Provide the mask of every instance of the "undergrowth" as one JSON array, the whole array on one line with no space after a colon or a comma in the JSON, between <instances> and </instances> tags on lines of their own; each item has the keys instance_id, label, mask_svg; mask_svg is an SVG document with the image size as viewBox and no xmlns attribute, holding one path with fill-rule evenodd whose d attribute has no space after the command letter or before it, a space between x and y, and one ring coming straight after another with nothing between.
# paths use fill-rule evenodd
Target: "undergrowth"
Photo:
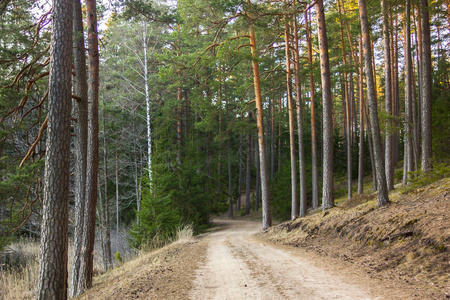
<instances>
[{"instance_id":1,"label":"undergrowth","mask_svg":"<svg viewBox=\"0 0 450 300\"><path fill-rule=\"evenodd\" d=\"M450 165L441 163L442 164L435 164L433 170L428 172L424 172L420 170L413 172L408 172L408 177L411 178L406 186L402 186L399 190L401 193L406 194L420 188L444 178L450 177Z\"/></svg>"}]
</instances>

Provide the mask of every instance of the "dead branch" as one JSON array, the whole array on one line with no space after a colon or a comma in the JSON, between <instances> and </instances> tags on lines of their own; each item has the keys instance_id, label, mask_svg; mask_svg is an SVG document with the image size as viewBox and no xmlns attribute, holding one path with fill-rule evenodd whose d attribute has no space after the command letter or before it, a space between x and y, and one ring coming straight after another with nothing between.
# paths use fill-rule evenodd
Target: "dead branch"
<instances>
[{"instance_id":1,"label":"dead branch","mask_svg":"<svg viewBox=\"0 0 450 300\"><path fill-rule=\"evenodd\" d=\"M26 161L34 151L36 146L41 139L44 131L46 129L48 121L48 116L47 116L42 125L36 138L34 142L29 149L27 153L23 159L19 166L19 168L23 168L22 167Z\"/></svg>"}]
</instances>

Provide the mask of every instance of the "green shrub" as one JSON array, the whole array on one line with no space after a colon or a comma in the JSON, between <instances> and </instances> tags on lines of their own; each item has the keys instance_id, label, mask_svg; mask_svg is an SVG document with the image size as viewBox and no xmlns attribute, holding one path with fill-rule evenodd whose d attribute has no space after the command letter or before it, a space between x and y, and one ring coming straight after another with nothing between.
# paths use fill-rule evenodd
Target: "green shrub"
<instances>
[{"instance_id":1,"label":"green shrub","mask_svg":"<svg viewBox=\"0 0 450 300\"><path fill-rule=\"evenodd\" d=\"M121 251L120 253L119 251L115 253L114 256L116 260L120 263L124 262L123 261L123 258L121 256Z\"/></svg>"},{"instance_id":2,"label":"green shrub","mask_svg":"<svg viewBox=\"0 0 450 300\"><path fill-rule=\"evenodd\" d=\"M413 172L408 172L408 178L412 178L407 185L399 190L403 193L408 193L416 189L427 185L437 181L443 178L450 177L450 166L447 164L435 164L433 170L428 172L423 172L420 170Z\"/></svg>"}]
</instances>

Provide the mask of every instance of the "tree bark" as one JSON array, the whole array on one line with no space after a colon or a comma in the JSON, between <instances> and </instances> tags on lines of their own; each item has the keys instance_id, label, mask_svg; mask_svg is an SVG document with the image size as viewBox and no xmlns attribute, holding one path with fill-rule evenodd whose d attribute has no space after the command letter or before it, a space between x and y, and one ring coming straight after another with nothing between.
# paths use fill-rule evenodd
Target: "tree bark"
<instances>
[{"instance_id":1,"label":"tree bark","mask_svg":"<svg viewBox=\"0 0 450 300\"><path fill-rule=\"evenodd\" d=\"M82 15L82 10L80 0L73 0L73 18L74 50L74 68L75 76L73 77L74 83L74 94L80 98L76 101L75 112L77 122L75 127L76 135L74 143L75 149L75 217L72 266L69 289L69 296L72 297L78 295L77 290L78 285L82 247L83 229L86 191L86 178L88 121L88 105L86 63Z\"/></svg>"},{"instance_id":2,"label":"tree bark","mask_svg":"<svg viewBox=\"0 0 450 300\"><path fill-rule=\"evenodd\" d=\"M250 214L250 201L251 181L251 155L252 141L251 143L252 135L248 133L247 149L247 153L246 174L246 194L245 213L246 215Z\"/></svg>"},{"instance_id":3,"label":"tree bark","mask_svg":"<svg viewBox=\"0 0 450 300\"><path fill-rule=\"evenodd\" d=\"M150 189L151 192L153 188L152 183L152 138L151 121L150 108L151 110L149 87L149 81L148 58L147 39L148 41L147 32L147 27L144 23L143 34L144 62L144 74L145 96L146 109L147 141L147 163Z\"/></svg>"},{"instance_id":4,"label":"tree bark","mask_svg":"<svg viewBox=\"0 0 450 300\"><path fill-rule=\"evenodd\" d=\"M116 147L115 156L115 187L116 187L115 191L116 213L116 234L117 238L119 236L120 220L120 215L119 188L119 181L118 158L118 154L117 149Z\"/></svg>"},{"instance_id":5,"label":"tree bark","mask_svg":"<svg viewBox=\"0 0 450 300\"><path fill-rule=\"evenodd\" d=\"M316 5L319 43L320 55L320 62L322 86L323 110L323 192L322 207L324 211L334 206L334 192L333 157L333 127L332 104L331 85L329 61L327 35L325 20L323 1L321 0L317 0Z\"/></svg>"},{"instance_id":6,"label":"tree bark","mask_svg":"<svg viewBox=\"0 0 450 300\"><path fill-rule=\"evenodd\" d=\"M249 39L252 57L252 64L254 84L255 98L257 113L258 141L259 145L260 167L262 198L262 228L265 232L272 224L272 221L270 209L269 188L267 174L266 151L264 132L263 107L262 103L260 79L258 58L255 34L253 24L251 24L249 30ZM251 5L250 0L247 0L247 4ZM250 13L249 17L253 17Z\"/></svg>"},{"instance_id":7,"label":"tree bark","mask_svg":"<svg viewBox=\"0 0 450 300\"><path fill-rule=\"evenodd\" d=\"M345 48L343 26L341 11L341 5L339 0L338 1L339 20L340 26L340 35L344 68L343 76L344 74L344 95L343 99L344 109L344 127L346 139L347 168L347 185L348 199L352 198L352 140L351 125L352 121L351 114L351 105L349 93L348 75L346 70L347 66L346 53Z\"/></svg>"},{"instance_id":8,"label":"tree bark","mask_svg":"<svg viewBox=\"0 0 450 300\"><path fill-rule=\"evenodd\" d=\"M423 88L423 66L422 61L423 63L422 36L422 20L420 12L420 4L418 4L417 21L416 29L417 31L417 41L418 59L417 63L418 71L418 77L417 75L418 83L418 111L416 123L417 125L417 136L418 138L416 142L417 156L421 156L422 152L421 135L422 137L422 110Z\"/></svg>"},{"instance_id":9,"label":"tree bark","mask_svg":"<svg viewBox=\"0 0 450 300\"><path fill-rule=\"evenodd\" d=\"M103 132L103 139L104 171L104 178L105 182L104 187L105 196L104 205L101 206L103 210L103 216L104 222L103 224L105 233L104 240L105 238L104 247L104 255L106 259L106 270L110 269L112 266L111 239L110 226L109 203L108 196L108 169L107 171L108 166L107 147L105 116L105 104L103 96L102 99L102 110Z\"/></svg>"},{"instance_id":10,"label":"tree bark","mask_svg":"<svg viewBox=\"0 0 450 300\"><path fill-rule=\"evenodd\" d=\"M260 194L260 190L261 190L260 186L261 186L260 174L260 170L259 151L259 144L257 143L255 143L256 147L256 154L257 152L256 161L256 182L255 203L256 201L255 210L257 211L259 210Z\"/></svg>"},{"instance_id":11,"label":"tree bark","mask_svg":"<svg viewBox=\"0 0 450 300\"><path fill-rule=\"evenodd\" d=\"M229 218L233 218L233 205L232 186L232 182L231 163L231 149L230 140L229 138L227 143L228 157L228 183L229 203Z\"/></svg>"},{"instance_id":12,"label":"tree bark","mask_svg":"<svg viewBox=\"0 0 450 300\"><path fill-rule=\"evenodd\" d=\"M241 199L242 181L242 171L243 173L242 166L242 158L243 140L242 135L240 135L239 140L238 162L238 187L237 191L238 193L236 213L241 210Z\"/></svg>"},{"instance_id":13,"label":"tree bark","mask_svg":"<svg viewBox=\"0 0 450 300\"><path fill-rule=\"evenodd\" d=\"M316 120L315 103L315 94L313 72L312 67L313 69L312 47L310 29L308 23L308 15L307 11L304 11L305 17L306 37L307 41L308 61L309 67L310 69L309 73L310 95L311 124L311 133L312 155L311 163L312 165L312 208L316 210L319 206L319 187L318 178L317 145Z\"/></svg>"},{"instance_id":14,"label":"tree bark","mask_svg":"<svg viewBox=\"0 0 450 300\"><path fill-rule=\"evenodd\" d=\"M286 79L287 95L288 105L289 125L290 147L291 173L291 220L295 220L298 216L298 211L297 178L296 158L295 145L295 140L294 117L294 108L292 96L292 80L291 69L290 46L289 35L290 37L288 20L285 20L285 40L286 72Z\"/></svg>"},{"instance_id":15,"label":"tree bark","mask_svg":"<svg viewBox=\"0 0 450 300\"><path fill-rule=\"evenodd\" d=\"M360 121L359 128L359 150L358 173L358 194L361 195L364 193L364 95L363 72L363 63L362 44L362 40L360 35L359 42L359 54L360 52L359 61L359 70L358 74L359 92L359 123Z\"/></svg>"},{"instance_id":16,"label":"tree bark","mask_svg":"<svg viewBox=\"0 0 450 300\"><path fill-rule=\"evenodd\" d=\"M88 140L86 198L83 243L83 256L80 271L80 278L78 284L78 293L80 294L92 286L94 245L95 237L95 227L98 179L98 102L99 76L99 66L97 24L96 0L86 0L87 27L88 33L88 68L89 74L88 89L89 109Z\"/></svg>"},{"instance_id":17,"label":"tree bark","mask_svg":"<svg viewBox=\"0 0 450 300\"><path fill-rule=\"evenodd\" d=\"M385 74L385 108L387 116L386 124L385 145L385 161L386 181L388 190L393 190L393 160L392 129L393 125L391 121L392 121L392 88L391 49L390 45L389 22L388 14L387 9L386 0L382 0L381 3L382 8L383 24L384 59L385 67L384 66Z\"/></svg>"},{"instance_id":18,"label":"tree bark","mask_svg":"<svg viewBox=\"0 0 450 300\"><path fill-rule=\"evenodd\" d=\"M275 101L271 100L269 104L270 109L271 127L271 153L271 169L270 178L272 181L275 175L275 126L274 117L275 105Z\"/></svg>"},{"instance_id":19,"label":"tree bark","mask_svg":"<svg viewBox=\"0 0 450 300\"><path fill-rule=\"evenodd\" d=\"M411 45L411 41L410 14L410 8L411 4L410 0L406 0L405 9L405 80L405 136L404 140L405 144L404 149L404 160L403 181L403 185L406 185L408 180L408 172L413 171L413 136L412 125L413 121L412 106L412 96L413 92L412 83L412 66Z\"/></svg>"},{"instance_id":20,"label":"tree bark","mask_svg":"<svg viewBox=\"0 0 450 300\"><path fill-rule=\"evenodd\" d=\"M299 216L302 217L306 215L307 209L307 198L306 173L305 158L304 154L303 123L303 105L301 91L300 68L299 46L298 29L297 19L295 17L293 21L294 41L294 61L295 71L294 75L295 83L296 103L297 129L298 134L299 160L299 184L300 196Z\"/></svg>"},{"instance_id":21,"label":"tree bark","mask_svg":"<svg viewBox=\"0 0 450 300\"><path fill-rule=\"evenodd\" d=\"M68 252L68 210L70 154L70 134L72 82L72 58L73 46L72 42L73 8L73 0L53 0L53 25L51 47L51 62L49 84L49 104L45 167L44 176L44 195L42 217L39 275L37 285L37 299L67 299L67 274Z\"/></svg>"},{"instance_id":22,"label":"tree bark","mask_svg":"<svg viewBox=\"0 0 450 300\"><path fill-rule=\"evenodd\" d=\"M433 169L432 156L432 83L431 76L432 72L431 51L430 26L429 19L429 13L428 0L420 0L420 7L422 23L422 64L422 132L422 163L421 167L424 172L430 171Z\"/></svg>"},{"instance_id":23,"label":"tree bark","mask_svg":"<svg viewBox=\"0 0 450 300\"><path fill-rule=\"evenodd\" d=\"M373 76L372 61L372 54L370 38L370 31L368 22L366 4L365 0L358 0L361 23L361 28L362 32L365 63L368 98L373 144L373 146L378 192L378 204L380 207L388 204L389 202L388 193L385 174L383 154L381 142L381 137L378 118L377 105L377 101L375 91L375 85Z\"/></svg>"}]
</instances>

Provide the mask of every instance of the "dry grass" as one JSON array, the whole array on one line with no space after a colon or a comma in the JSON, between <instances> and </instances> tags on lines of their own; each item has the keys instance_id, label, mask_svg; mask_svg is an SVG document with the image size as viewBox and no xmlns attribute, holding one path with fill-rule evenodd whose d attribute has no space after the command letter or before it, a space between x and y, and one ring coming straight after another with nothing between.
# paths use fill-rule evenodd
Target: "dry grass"
<instances>
[{"instance_id":1,"label":"dry grass","mask_svg":"<svg viewBox=\"0 0 450 300\"><path fill-rule=\"evenodd\" d=\"M31 242L23 239L12 244L6 248L7 251L12 252L21 258L26 265L3 270L0 271L0 299L30 299L34 298L34 291L38 276L38 266L39 246L39 242Z\"/></svg>"},{"instance_id":2,"label":"dry grass","mask_svg":"<svg viewBox=\"0 0 450 300\"><path fill-rule=\"evenodd\" d=\"M0 300L31 299L35 298L35 290L38 277L39 261L38 263L39 253L39 242L29 241L31 240L23 239L8 246L6 250L14 253L21 258L23 265L8 269L0 270ZM118 237L113 237L114 244L122 244L122 248L117 246L112 249L121 250L121 254L125 261L130 260L129 266L134 268L146 263L148 263L148 256L144 255L132 255L130 251L123 250L124 239L125 233L120 233ZM194 230L192 225L186 225L177 230L176 238L170 242L182 244L189 243L194 240L193 235ZM101 258L102 256L99 243L96 243L96 247L94 259L94 270L95 274L102 274L105 272ZM69 252L68 272L70 277L71 271L73 249L72 245L69 245ZM122 239L122 243L115 240Z\"/></svg>"},{"instance_id":3,"label":"dry grass","mask_svg":"<svg viewBox=\"0 0 450 300\"><path fill-rule=\"evenodd\" d=\"M191 288L192 281L195 275L194 271L199 263L205 259L206 255L207 241L200 239L193 238L193 230L192 226L186 226L179 229L176 236L171 243L161 248L154 250L142 250L139 256L109 271L94 278L94 287L80 296L80 299L134 299L138 298L147 299L186 299L188 292Z\"/></svg>"},{"instance_id":4,"label":"dry grass","mask_svg":"<svg viewBox=\"0 0 450 300\"><path fill-rule=\"evenodd\" d=\"M175 241L179 243L188 243L193 241L194 240L193 235L194 237L194 229L192 224L188 224L177 229L176 238L176 240Z\"/></svg>"}]
</instances>

